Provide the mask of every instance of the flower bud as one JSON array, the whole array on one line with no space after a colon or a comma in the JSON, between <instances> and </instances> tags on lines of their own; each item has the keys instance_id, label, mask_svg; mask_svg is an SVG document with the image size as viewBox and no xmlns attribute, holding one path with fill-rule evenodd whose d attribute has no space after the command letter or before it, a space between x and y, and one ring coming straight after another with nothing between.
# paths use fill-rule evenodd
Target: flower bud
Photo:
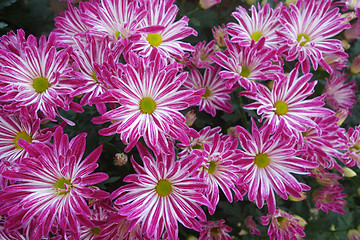
<instances>
[{"instance_id":1,"label":"flower bud","mask_svg":"<svg viewBox=\"0 0 360 240\"><path fill-rule=\"evenodd\" d=\"M114 159L114 164L118 166L122 166L126 164L128 160L128 158L126 154L124 153L116 153Z\"/></svg>"},{"instance_id":2,"label":"flower bud","mask_svg":"<svg viewBox=\"0 0 360 240\"><path fill-rule=\"evenodd\" d=\"M357 176L356 172L352 170L353 169L347 167L343 167L344 172L344 176L346 177L350 177L348 178L352 177Z\"/></svg>"}]
</instances>

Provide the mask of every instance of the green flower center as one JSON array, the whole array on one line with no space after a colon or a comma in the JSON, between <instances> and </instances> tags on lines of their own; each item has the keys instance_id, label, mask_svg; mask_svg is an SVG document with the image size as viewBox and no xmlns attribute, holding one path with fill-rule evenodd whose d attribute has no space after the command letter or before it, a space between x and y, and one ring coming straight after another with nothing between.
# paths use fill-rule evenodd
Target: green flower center
<instances>
[{"instance_id":1,"label":"green flower center","mask_svg":"<svg viewBox=\"0 0 360 240\"><path fill-rule=\"evenodd\" d=\"M215 171L216 165L215 161L210 161L209 164L208 170L207 168L209 174L211 174Z\"/></svg>"},{"instance_id":2,"label":"green flower center","mask_svg":"<svg viewBox=\"0 0 360 240\"><path fill-rule=\"evenodd\" d=\"M140 102L140 109L141 113L146 114L144 113L148 114L152 114L153 112L156 108L156 102L151 98L145 97L147 98L143 98Z\"/></svg>"},{"instance_id":3,"label":"green flower center","mask_svg":"<svg viewBox=\"0 0 360 240\"><path fill-rule=\"evenodd\" d=\"M159 180L155 188L156 193L162 197L164 197L170 194L172 190L172 185L169 181L165 179L160 179L162 180Z\"/></svg>"},{"instance_id":4,"label":"green flower center","mask_svg":"<svg viewBox=\"0 0 360 240\"><path fill-rule=\"evenodd\" d=\"M119 37L120 35L123 39L124 38L126 37L119 31L118 30L115 34L116 39L120 38Z\"/></svg>"},{"instance_id":5,"label":"green flower center","mask_svg":"<svg viewBox=\"0 0 360 240\"><path fill-rule=\"evenodd\" d=\"M45 91L51 86L47 79L43 77L39 77L34 79L32 85L36 92L39 93L43 93Z\"/></svg>"},{"instance_id":6,"label":"green flower center","mask_svg":"<svg viewBox=\"0 0 360 240\"><path fill-rule=\"evenodd\" d=\"M310 37L306 34L301 33L303 34L299 34L297 38L297 42L301 43L300 44L300 46L304 46L306 43L310 42Z\"/></svg>"},{"instance_id":7,"label":"green flower center","mask_svg":"<svg viewBox=\"0 0 360 240\"><path fill-rule=\"evenodd\" d=\"M32 138L24 131L22 131L18 133L17 134L14 139L13 142L14 140L14 147L17 149L23 149L22 147L18 145L18 142L17 144L18 139L23 139L28 142L30 143L32 142Z\"/></svg>"},{"instance_id":8,"label":"green flower center","mask_svg":"<svg viewBox=\"0 0 360 240\"><path fill-rule=\"evenodd\" d=\"M217 227L210 229L210 236L214 237L218 237L218 236L220 232L218 227Z\"/></svg>"},{"instance_id":9,"label":"green flower center","mask_svg":"<svg viewBox=\"0 0 360 240\"><path fill-rule=\"evenodd\" d=\"M72 185L69 179L62 178L58 180L55 184L55 189L59 195L63 195L69 192L70 190L70 188L66 188L65 185L65 184L71 186L72 186ZM61 190L66 190L64 191Z\"/></svg>"},{"instance_id":10,"label":"green flower center","mask_svg":"<svg viewBox=\"0 0 360 240\"><path fill-rule=\"evenodd\" d=\"M255 32L251 35L251 39L252 39L256 42L264 35L260 32Z\"/></svg>"},{"instance_id":11,"label":"green flower center","mask_svg":"<svg viewBox=\"0 0 360 240\"><path fill-rule=\"evenodd\" d=\"M276 219L280 226L281 227L282 227L286 226L287 220L287 218L285 217L277 217Z\"/></svg>"},{"instance_id":12,"label":"green flower center","mask_svg":"<svg viewBox=\"0 0 360 240\"><path fill-rule=\"evenodd\" d=\"M266 153L260 153L255 156L254 163L258 166L256 167L262 168L266 167L270 162L270 159Z\"/></svg>"},{"instance_id":13,"label":"green flower center","mask_svg":"<svg viewBox=\"0 0 360 240\"><path fill-rule=\"evenodd\" d=\"M273 107L276 108L275 113L278 115L285 115L288 111L288 104L282 101L277 101L274 105Z\"/></svg>"},{"instance_id":14,"label":"green flower center","mask_svg":"<svg viewBox=\"0 0 360 240\"><path fill-rule=\"evenodd\" d=\"M157 47L162 43L162 39L160 34L156 33L152 33L148 34L146 38L149 43L152 47Z\"/></svg>"},{"instance_id":15,"label":"green flower center","mask_svg":"<svg viewBox=\"0 0 360 240\"><path fill-rule=\"evenodd\" d=\"M100 83L99 82L97 78L97 73L94 71L93 70L92 77L96 83Z\"/></svg>"},{"instance_id":16,"label":"green flower center","mask_svg":"<svg viewBox=\"0 0 360 240\"><path fill-rule=\"evenodd\" d=\"M203 98L207 98L211 96L211 90L207 88L206 89L206 90L204 94L202 96Z\"/></svg>"},{"instance_id":17,"label":"green flower center","mask_svg":"<svg viewBox=\"0 0 360 240\"><path fill-rule=\"evenodd\" d=\"M101 229L99 228L92 228L91 231L96 235L98 235L101 231Z\"/></svg>"},{"instance_id":18,"label":"green flower center","mask_svg":"<svg viewBox=\"0 0 360 240\"><path fill-rule=\"evenodd\" d=\"M203 144L199 143L196 143L193 147L192 145L192 149L199 149L203 150L204 149Z\"/></svg>"},{"instance_id":19,"label":"green flower center","mask_svg":"<svg viewBox=\"0 0 360 240\"><path fill-rule=\"evenodd\" d=\"M359 151L360 149L360 145L358 144L353 144L355 145L351 147L350 150Z\"/></svg>"},{"instance_id":20,"label":"green flower center","mask_svg":"<svg viewBox=\"0 0 360 240\"><path fill-rule=\"evenodd\" d=\"M244 66L242 66L242 70L241 71L240 76L244 77L248 77L249 76L251 72L250 72L249 68L248 68Z\"/></svg>"}]
</instances>

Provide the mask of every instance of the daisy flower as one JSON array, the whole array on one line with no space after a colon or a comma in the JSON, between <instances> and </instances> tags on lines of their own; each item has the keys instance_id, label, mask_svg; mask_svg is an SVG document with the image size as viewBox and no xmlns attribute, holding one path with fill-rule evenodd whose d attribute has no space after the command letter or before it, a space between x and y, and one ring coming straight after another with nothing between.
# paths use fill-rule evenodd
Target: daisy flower
<instances>
[{"instance_id":1,"label":"daisy flower","mask_svg":"<svg viewBox=\"0 0 360 240\"><path fill-rule=\"evenodd\" d=\"M341 41L337 39L330 39L342 31L350 27L350 24L346 22L347 18L342 18L338 8L330 9L332 1L330 0L298 0L295 5L290 3L289 10L285 9L282 12L282 17L279 19L286 31L277 31L277 34L283 38L283 46L287 48L286 59L288 61L292 61L296 59L301 63L302 71L307 74L310 70L310 60L314 70L316 70L320 64L327 72L332 73L333 70L330 68L329 64L324 61L324 54L335 54L340 51L344 52Z\"/></svg>"},{"instance_id":2,"label":"daisy flower","mask_svg":"<svg viewBox=\"0 0 360 240\"><path fill-rule=\"evenodd\" d=\"M229 94L237 87L236 85L231 89L226 88L226 80L221 78L219 75L221 69L218 65L213 69L208 68L205 70L204 77L196 68L191 68L191 73L188 79L184 82L183 86L187 89L195 91L201 89L205 89L205 94L201 95L201 99L198 105L200 111L204 111L211 114L214 118L216 114L216 110L220 110L228 113L232 112L232 105L227 101L231 99Z\"/></svg>"},{"instance_id":3,"label":"daisy flower","mask_svg":"<svg viewBox=\"0 0 360 240\"><path fill-rule=\"evenodd\" d=\"M225 48L226 46L225 39L229 40L229 36L227 27L223 24L222 25L222 26L215 27L212 29L213 37L216 42L217 46L221 48Z\"/></svg>"},{"instance_id":4,"label":"daisy flower","mask_svg":"<svg viewBox=\"0 0 360 240\"><path fill-rule=\"evenodd\" d=\"M214 40L206 44L206 41L199 42L199 43L195 45L195 50L192 54L192 56L190 59L190 60L196 68L212 68L211 63L212 65L213 61L210 57L210 56L214 55L215 50L214 49L215 42Z\"/></svg>"},{"instance_id":5,"label":"daisy flower","mask_svg":"<svg viewBox=\"0 0 360 240\"><path fill-rule=\"evenodd\" d=\"M198 220L206 221L206 217L200 205L209 205L207 200L201 192L206 186L202 179L194 177L195 169L200 167L201 161L194 160L194 156L188 156L193 161L175 161L175 156L173 151L172 154L159 154L155 161L148 152L142 156L142 161L144 166L139 165L132 158L132 164L137 174L131 174L125 177L124 182L131 183L121 187L113 192L111 196L113 198L119 197L113 202L120 207L119 214L125 215L127 219L134 222L129 229L130 232L136 224L141 223L141 230L147 237L155 239L160 239L165 229L168 239L178 239L178 221L186 227L199 231L201 230L201 224ZM140 149L139 152L145 152Z\"/></svg>"},{"instance_id":6,"label":"daisy flower","mask_svg":"<svg viewBox=\"0 0 360 240\"><path fill-rule=\"evenodd\" d=\"M0 113L0 159L5 159L11 162L17 162L23 158L30 156L18 143L18 139L23 139L28 142L41 142L45 144L49 142L52 135L51 131L40 130L40 119L35 116L34 117L34 113L29 112L27 108L22 108L19 115L10 115L7 113Z\"/></svg>"},{"instance_id":7,"label":"daisy flower","mask_svg":"<svg viewBox=\"0 0 360 240\"><path fill-rule=\"evenodd\" d=\"M291 239L298 239L301 237L305 237L306 235L304 231L304 227L299 224L299 219L297 219L292 215L280 209L276 209L276 211L272 214L270 213L265 216L260 217L263 225L269 225L268 233L270 240L274 240L276 239L280 240Z\"/></svg>"},{"instance_id":8,"label":"daisy flower","mask_svg":"<svg viewBox=\"0 0 360 240\"><path fill-rule=\"evenodd\" d=\"M216 134L221 132L221 127L219 126L211 129L210 126L208 126L200 130L197 137L190 137L189 144L185 144L179 143L176 146L183 150L177 154L179 155L177 156L181 157L190 153L195 149L199 149L203 150L204 148L204 144L206 144L211 145Z\"/></svg>"},{"instance_id":9,"label":"daisy flower","mask_svg":"<svg viewBox=\"0 0 360 240\"><path fill-rule=\"evenodd\" d=\"M344 155L344 160L345 158L348 162L347 166L352 166L357 165L360 169L360 126L355 126L355 128L349 128L347 133L346 136L347 138L346 151Z\"/></svg>"},{"instance_id":10,"label":"daisy flower","mask_svg":"<svg viewBox=\"0 0 360 240\"><path fill-rule=\"evenodd\" d=\"M254 234L260 236L261 234L260 230L257 227L257 225L255 221L253 220L251 215L250 215L246 217L244 221L245 225L249 230L251 234Z\"/></svg>"},{"instance_id":11,"label":"daisy flower","mask_svg":"<svg viewBox=\"0 0 360 240\"><path fill-rule=\"evenodd\" d=\"M99 4L98 3L94 3L87 5L86 11L81 14L81 19L88 28L90 33L97 36L102 36L106 35L110 36L110 39L118 40L127 39L132 35L144 30L140 25L144 18L146 14L143 3L141 7L140 1L136 0L101 0Z\"/></svg>"},{"instance_id":12,"label":"daisy flower","mask_svg":"<svg viewBox=\"0 0 360 240\"><path fill-rule=\"evenodd\" d=\"M283 71L282 67L273 64L271 60L274 55L274 51L268 49L262 48L258 45L253 45L250 47L244 47L237 43L231 43L229 40L225 39L227 50L223 53L219 51L215 52L216 57L211 57L216 63L225 69L220 72L220 76L229 81L225 84L227 88L231 88L237 82L246 89L252 89L257 86L256 80L265 80L275 78L275 73L280 73Z\"/></svg>"},{"instance_id":13,"label":"daisy flower","mask_svg":"<svg viewBox=\"0 0 360 240\"><path fill-rule=\"evenodd\" d=\"M325 99L326 103L335 111L342 109L348 110L352 109L354 104L357 102L355 92L357 88L356 81L345 83L348 77L346 74L342 74L335 72L328 78L326 78L325 93L326 94Z\"/></svg>"},{"instance_id":14,"label":"daisy flower","mask_svg":"<svg viewBox=\"0 0 360 240\"><path fill-rule=\"evenodd\" d=\"M111 77L117 85L116 89L111 89L104 94L105 98L109 95L114 98L116 102L122 104L117 108L109 111L98 117L93 118L93 123L100 124L107 122L113 122L109 127L98 131L102 135L111 135L119 133L121 139L127 146L124 152L128 152L138 141L142 136L149 147L158 154L161 151L169 152L173 143L168 143L168 137L181 141L182 143L189 144L188 134L190 128L185 124L186 119L179 111L185 109L190 106L196 105L200 100L200 96L205 91L201 90L195 92L191 90L178 91L188 76L186 72L176 75L178 70L178 63L167 64L155 50L148 58L142 58L134 54L131 62L123 67L124 74L122 79L117 79L116 75Z\"/></svg>"},{"instance_id":15,"label":"daisy flower","mask_svg":"<svg viewBox=\"0 0 360 240\"><path fill-rule=\"evenodd\" d=\"M311 189L306 185L299 182L291 173L302 174L307 174L307 169L315 168L319 164L297 157L298 153L293 147L296 142L295 138L286 138L282 132L285 124L284 121L280 121L278 130L272 135L272 129L268 125L260 132L253 120L252 129L252 135L242 127L236 126L239 136L239 141L244 155L238 163L240 167L246 171L237 182L242 185L248 185L248 197L249 201L255 201L258 207L263 208L264 200L267 202L269 211L272 215L275 212L276 204L274 192L284 199L288 199L288 195L300 198L302 191Z\"/></svg>"},{"instance_id":16,"label":"daisy flower","mask_svg":"<svg viewBox=\"0 0 360 240\"><path fill-rule=\"evenodd\" d=\"M346 214L344 208L346 205L346 201L344 198L348 195L341 192L345 189L340 186L330 186L332 187L327 187L319 190L315 190L312 195L313 200L317 209L321 209L322 210L326 213L330 210L334 212L342 214Z\"/></svg>"},{"instance_id":17,"label":"daisy flower","mask_svg":"<svg viewBox=\"0 0 360 240\"><path fill-rule=\"evenodd\" d=\"M237 140L233 141L229 139L225 140L220 140L220 135L216 133L211 145L204 144L204 150L193 150L192 153L197 155L202 160L202 164L197 171L199 177L203 179L207 185L205 192L205 195L208 199L210 203L209 212L212 216L216 209L216 207L219 201L219 187L224 193L229 202L233 202L233 198L231 190L233 190L238 199L242 199L241 194L235 186L239 175L242 171L239 166L238 162L242 155L238 149L236 149L238 144ZM194 161L193 159L185 158L187 160Z\"/></svg>"},{"instance_id":18,"label":"daisy flower","mask_svg":"<svg viewBox=\"0 0 360 240\"><path fill-rule=\"evenodd\" d=\"M71 231L73 239L78 239L79 235L79 223L91 226L93 225L88 218L90 211L85 199L102 199L108 197L108 193L90 186L106 180L109 177L104 173L92 173L97 166L96 162L99 157L102 150L101 146L96 149L83 160L82 159L85 149L85 133L77 135L69 142L68 136L62 132L62 128L58 127L54 134L54 142L52 148L42 143L29 143L25 140L19 139L19 144L29 153L30 157L22 159L18 167L18 171L10 170L4 172L3 174L6 178L17 181L17 183L6 187L0 194L0 202L2 206L1 214L7 213L9 216L7 219L4 227L10 229L14 228L20 224L24 225L33 219L36 221L36 227L32 229L35 236L33 239L40 239L47 236L51 230L59 228L64 231L68 230Z\"/></svg>"},{"instance_id":19,"label":"daisy flower","mask_svg":"<svg viewBox=\"0 0 360 240\"><path fill-rule=\"evenodd\" d=\"M274 10L267 3L261 8L260 4L258 4L258 11L255 6L256 5L252 5L250 9L251 13L250 17L247 10L240 6L236 9L237 11L232 13L232 15L238 22L238 24L231 22L227 24L228 32L232 37L231 41L239 43L242 46L250 46L252 41L256 42L260 42L267 48L278 49L280 45L281 39L276 33L278 31L283 31L282 25L279 22L282 6L280 3Z\"/></svg>"},{"instance_id":20,"label":"daisy flower","mask_svg":"<svg viewBox=\"0 0 360 240\"><path fill-rule=\"evenodd\" d=\"M311 119L314 117L326 116L333 113L329 109L323 108L324 103L323 99L325 95L309 99L305 99L314 92L314 88L318 81L309 82L313 74L306 74L298 78L298 68L294 68L289 75L275 81L274 82L272 90L262 85L258 85L258 92L248 91L244 91L239 94L255 100L256 102L243 106L247 109L256 109L258 115L261 115L260 121L266 119L264 125L270 125L274 129L276 129L282 119L285 123L285 132L290 136L294 134L300 139L301 137L301 132L305 132L307 127L317 127L317 124Z\"/></svg>"},{"instance_id":21,"label":"daisy flower","mask_svg":"<svg viewBox=\"0 0 360 240\"><path fill-rule=\"evenodd\" d=\"M33 111L41 113L48 119L52 121L56 121L55 117L59 116L70 124L74 124L64 118L58 113L57 106L67 110L71 109L78 112L82 111L82 107L73 102L69 95L73 90L73 85L68 78L71 68L68 64L69 60L69 49L64 49L57 51L54 44L56 39L54 34L50 34L48 41L44 35L39 40L39 44L37 44L37 39L31 35L28 37L27 41L22 44L21 55L8 51L4 49L0 49L0 63L2 70L0 73L0 90L3 94L0 97L0 101L6 102L4 109L11 111L17 111L22 107L32 107Z\"/></svg>"},{"instance_id":22,"label":"daisy flower","mask_svg":"<svg viewBox=\"0 0 360 240\"><path fill-rule=\"evenodd\" d=\"M318 128L306 128L306 131L302 132L303 139L299 141L298 146L301 151L301 156L307 159L318 162L322 166L329 169L336 168L339 172L343 172L342 168L337 161L338 159L343 161L343 153L339 150L345 150L344 147L347 141L345 134L345 130L339 127L337 123L338 119L334 114L326 116L313 118L314 122L317 124Z\"/></svg>"},{"instance_id":23,"label":"daisy flower","mask_svg":"<svg viewBox=\"0 0 360 240\"><path fill-rule=\"evenodd\" d=\"M76 39L75 40L77 46L77 50L73 52L72 57L74 59L76 67L74 71L71 72L71 77L74 82L75 91L70 96L75 96L83 94L80 101L81 106L87 104L91 106L93 103L93 99L99 96L108 90L109 86L107 86L103 83L101 78L98 78L99 67L106 62L110 64L115 64L118 60L123 50L123 46L119 44L115 45L111 50L109 47L111 41L108 37L100 38L96 38L86 34L86 40L87 44L83 45L80 40ZM106 113L106 107L104 103L96 103L95 105L100 114Z\"/></svg>"},{"instance_id":24,"label":"daisy flower","mask_svg":"<svg viewBox=\"0 0 360 240\"><path fill-rule=\"evenodd\" d=\"M147 16L141 21L141 26L144 28L154 28L146 32L145 34L143 33L140 39L134 42L133 50L139 52L145 56L149 56L152 50L153 49L157 49L162 56L166 58L172 58L181 59L184 54L184 51L195 51L194 47L190 44L182 41L181 40L191 35L197 35L196 31L190 27L187 26L189 19L184 16L179 21L175 21L179 8L173 4L174 0L163 1L161 0L145 0Z\"/></svg>"},{"instance_id":25,"label":"daisy flower","mask_svg":"<svg viewBox=\"0 0 360 240\"><path fill-rule=\"evenodd\" d=\"M206 222L202 228L200 232L199 240L231 240L233 239L228 233L232 231L232 228L224 224L226 220L221 219L221 220L215 222L211 221Z\"/></svg>"},{"instance_id":26,"label":"daisy flower","mask_svg":"<svg viewBox=\"0 0 360 240\"><path fill-rule=\"evenodd\" d=\"M76 45L75 39L78 39L85 43L85 32L89 29L86 25L84 21L82 20L81 15L83 13L88 9L95 6L90 3L83 2L79 2L79 8L75 7L68 3L68 9L60 14L61 15L54 19L56 28L52 31L56 36L56 43L59 47L63 47L65 48L71 46L75 47Z\"/></svg>"}]
</instances>

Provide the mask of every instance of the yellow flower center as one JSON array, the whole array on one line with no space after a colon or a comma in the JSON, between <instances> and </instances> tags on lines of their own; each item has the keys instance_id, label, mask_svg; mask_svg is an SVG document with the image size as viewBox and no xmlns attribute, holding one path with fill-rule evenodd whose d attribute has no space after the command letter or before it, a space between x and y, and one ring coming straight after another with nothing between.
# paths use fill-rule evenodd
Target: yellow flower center
<instances>
[{"instance_id":1,"label":"yellow flower center","mask_svg":"<svg viewBox=\"0 0 360 240\"><path fill-rule=\"evenodd\" d=\"M70 186L71 187L72 185L69 179L62 178L58 180L55 184L55 189L59 195L63 195L67 194L70 190L70 188L66 188L65 185L65 184ZM63 191L64 190L66 191Z\"/></svg>"},{"instance_id":2,"label":"yellow flower center","mask_svg":"<svg viewBox=\"0 0 360 240\"><path fill-rule=\"evenodd\" d=\"M51 86L47 79L43 77L39 77L34 79L32 85L36 92L39 93L43 93L45 91Z\"/></svg>"},{"instance_id":3,"label":"yellow flower center","mask_svg":"<svg viewBox=\"0 0 360 240\"><path fill-rule=\"evenodd\" d=\"M211 174L215 171L216 165L215 161L210 161L209 164L208 170L207 168L209 174Z\"/></svg>"},{"instance_id":4,"label":"yellow flower center","mask_svg":"<svg viewBox=\"0 0 360 240\"><path fill-rule=\"evenodd\" d=\"M215 237L219 237L219 234L220 232L218 227L217 227L210 229L210 236Z\"/></svg>"},{"instance_id":5,"label":"yellow flower center","mask_svg":"<svg viewBox=\"0 0 360 240\"><path fill-rule=\"evenodd\" d=\"M92 228L91 231L96 235L98 235L101 231L101 229L99 228Z\"/></svg>"},{"instance_id":6,"label":"yellow flower center","mask_svg":"<svg viewBox=\"0 0 360 240\"><path fill-rule=\"evenodd\" d=\"M92 77L96 83L100 83L99 82L97 78L97 73L94 71L93 70Z\"/></svg>"},{"instance_id":7,"label":"yellow flower center","mask_svg":"<svg viewBox=\"0 0 360 240\"><path fill-rule=\"evenodd\" d=\"M276 219L280 226L281 227L285 227L287 223L287 218L285 217L277 217Z\"/></svg>"},{"instance_id":8,"label":"yellow flower center","mask_svg":"<svg viewBox=\"0 0 360 240\"><path fill-rule=\"evenodd\" d=\"M155 188L156 193L162 197L164 197L170 194L172 190L172 185L169 181L165 179L160 179L162 180L159 180Z\"/></svg>"},{"instance_id":9,"label":"yellow flower center","mask_svg":"<svg viewBox=\"0 0 360 240\"><path fill-rule=\"evenodd\" d=\"M242 66L242 70L241 71L240 76L244 77L248 77L249 76L251 72L250 72L249 68L248 68L244 66Z\"/></svg>"},{"instance_id":10,"label":"yellow flower center","mask_svg":"<svg viewBox=\"0 0 360 240\"><path fill-rule=\"evenodd\" d=\"M147 35L146 39L152 47L158 47L162 42L162 38L160 34L158 33L151 33Z\"/></svg>"},{"instance_id":11,"label":"yellow flower center","mask_svg":"<svg viewBox=\"0 0 360 240\"><path fill-rule=\"evenodd\" d=\"M260 153L255 156L254 163L258 166L256 167L262 168L264 168L270 163L270 159L266 153Z\"/></svg>"},{"instance_id":12,"label":"yellow flower center","mask_svg":"<svg viewBox=\"0 0 360 240\"><path fill-rule=\"evenodd\" d=\"M303 34L299 34L297 38L297 42L301 43L300 44L300 46L304 46L306 43L310 42L310 37L306 34L301 33Z\"/></svg>"},{"instance_id":13,"label":"yellow flower center","mask_svg":"<svg viewBox=\"0 0 360 240\"><path fill-rule=\"evenodd\" d=\"M256 42L264 35L260 32L255 32L251 35L251 39L252 39Z\"/></svg>"},{"instance_id":14,"label":"yellow flower center","mask_svg":"<svg viewBox=\"0 0 360 240\"><path fill-rule=\"evenodd\" d=\"M18 142L17 144L18 139L23 139L28 142L30 143L32 142L32 138L24 131L22 131L18 133L17 134L14 139L13 142L14 140L14 147L17 149L23 149L22 147L18 145Z\"/></svg>"},{"instance_id":15,"label":"yellow flower center","mask_svg":"<svg viewBox=\"0 0 360 240\"><path fill-rule=\"evenodd\" d=\"M206 90L204 94L202 96L203 98L207 98L211 96L211 90L207 88L206 89Z\"/></svg>"},{"instance_id":16,"label":"yellow flower center","mask_svg":"<svg viewBox=\"0 0 360 240\"><path fill-rule=\"evenodd\" d=\"M288 111L288 104L282 101L277 101L274 105L273 107L276 108L275 113L278 115L285 115Z\"/></svg>"},{"instance_id":17,"label":"yellow flower center","mask_svg":"<svg viewBox=\"0 0 360 240\"><path fill-rule=\"evenodd\" d=\"M153 112L156 108L156 103L152 98L146 97L141 100L139 106L140 104L140 109L141 113L146 114L144 113L148 114L152 114Z\"/></svg>"}]
</instances>

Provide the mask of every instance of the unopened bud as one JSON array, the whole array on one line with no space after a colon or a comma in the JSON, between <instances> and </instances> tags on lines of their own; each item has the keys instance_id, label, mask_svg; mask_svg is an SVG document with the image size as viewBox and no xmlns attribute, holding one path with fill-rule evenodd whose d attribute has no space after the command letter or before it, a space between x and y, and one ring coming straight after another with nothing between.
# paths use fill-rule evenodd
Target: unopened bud
<instances>
[{"instance_id":1,"label":"unopened bud","mask_svg":"<svg viewBox=\"0 0 360 240\"><path fill-rule=\"evenodd\" d=\"M301 193L301 197L300 198L294 197L290 195L289 195L288 199L291 201L293 201L298 202L296 201L301 201L307 198L307 196L305 192L301 192L300 195Z\"/></svg>"},{"instance_id":2,"label":"unopened bud","mask_svg":"<svg viewBox=\"0 0 360 240\"><path fill-rule=\"evenodd\" d=\"M344 176L347 177L353 177L357 176L356 172L352 170L353 169L347 167L343 167L344 172Z\"/></svg>"},{"instance_id":3,"label":"unopened bud","mask_svg":"<svg viewBox=\"0 0 360 240\"><path fill-rule=\"evenodd\" d=\"M197 118L195 112L194 114L194 110L190 110L192 111L189 111L185 114L186 122L185 122L188 127L189 125L189 127L193 125L193 124Z\"/></svg>"},{"instance_id":4,"label":"unopened bud","mask_svg":"<svg viewBox=\"0 0 360 240\"><path fill-rule=\"evenodd\" d=\"M339 119L337 123L338 126L341 126L344 121L345 121L347 117L349 112L347 111L349 110L344 109L341 109L337 110L337 111L335 115Z\"/></svg>"},{"instance_id":5,"label":"unopened bud","mask_svg":"<svg viewBox=\"0 0 360 240\"><path fill-rule=\"evenodd\" d=\"M303 227L305 227L307 224L306 220L301 217L297 215L293 215L294 218L299 220L298 224Z\"/></svg>"},{"instance_id":6,"label":"unopened bud","mask_svg":"<svg viewBox=\"0 0 360 240\"><path fill-rule=\"evenodd\" d=\"M355 75L356 74L360 73L360 55L357 55L352 63L350 67L350 72Z\"/></svg>"},{"instance_id":7,"label":"unopened bud","mask_svg":"<svg viewBox=\"0 0 360 240\"><path fill-rule=\"evenodd\" d=\"M115 155L114 160L114 164L118 166L122 166L126 164L128 160L128 158L126 154L124 153L118 153L116 154Z\"/></svg>"},{"instance_id":8,"label":"unopened bud","mask_svg":"<svg viewBox=\"0 0 360 240\"><path fill-rule=\"evenodd\" d=\"M208 9L221 2L221 0L200 0L199 2L199 6L200 8L205 10Z\"/></svg>"},{"instance_id":9,"label":"unopened bud","mask_svg":"<svg viewBox=\"0 0 360 240\"><path fill-rule=\"evenodd\" d=\"M230 135L233 140L238 138L239 135L235 128L236 127L231 127L227 130L227 134Z\"/></svg>"}]
</instances>

